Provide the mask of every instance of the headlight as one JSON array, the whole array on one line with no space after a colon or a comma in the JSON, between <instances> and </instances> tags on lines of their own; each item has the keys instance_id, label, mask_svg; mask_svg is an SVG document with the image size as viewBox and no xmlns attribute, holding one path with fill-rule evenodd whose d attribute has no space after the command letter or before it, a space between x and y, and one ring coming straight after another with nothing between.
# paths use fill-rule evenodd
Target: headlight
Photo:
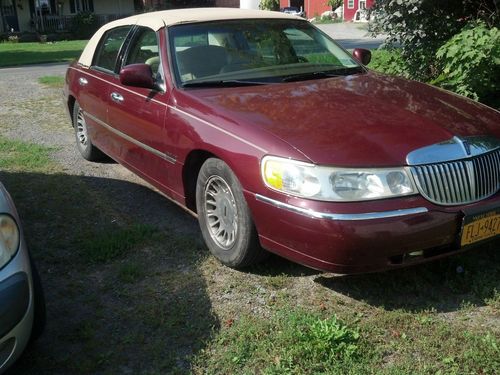
<instances>
[{"instance_id":1,"label":"headlight","mask_svg":"<svg viewBox=\"0 0 500 375\"><path fill-rule=\"evenodd\" d=\"M12 217L4 214L0 214L0 269L10 261L18 250L20 238L18 226Z\"/></svg>"},{"instance_id":2,"label":"headlight","mask_svg":"<svg viewBox=\"0 0 500 375\"><path fill-rule=\"evenodd\" d=\"M354 201L378 199L415 194L416 190L408 174L404 168L383 168L379 169L349 168L339 168L327 167L271 156L267 156L262 159L261 169L263 180L268 187L289 194L310 199L332 201Z\"/></svg>"}]
</instances>

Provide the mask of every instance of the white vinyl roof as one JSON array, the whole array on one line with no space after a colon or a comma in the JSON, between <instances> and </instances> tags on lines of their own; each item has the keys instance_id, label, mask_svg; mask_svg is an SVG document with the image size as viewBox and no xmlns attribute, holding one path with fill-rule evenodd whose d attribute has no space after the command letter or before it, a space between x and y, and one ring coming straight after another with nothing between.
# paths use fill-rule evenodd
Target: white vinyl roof
<instances>
[{"instance_id":1,"label":"white vinyl roof","mask_svg":"<svg viewBox=\"0 0 500 375\"><path fill-rule=\"evenodd\" d=\"M230 8L196 8L169 10L139 14L107 23L96 32L88 42L79 59L79 64L87 67L91 65L94 53L101 38L107 30L120 26L135 25L148 27L156 31L166 26L188 23L193 23L222 20L239 19L269 19L273 18L278 19L303 19L299 17L280 12L257 10Z\"/></svg>"}]
</instances>

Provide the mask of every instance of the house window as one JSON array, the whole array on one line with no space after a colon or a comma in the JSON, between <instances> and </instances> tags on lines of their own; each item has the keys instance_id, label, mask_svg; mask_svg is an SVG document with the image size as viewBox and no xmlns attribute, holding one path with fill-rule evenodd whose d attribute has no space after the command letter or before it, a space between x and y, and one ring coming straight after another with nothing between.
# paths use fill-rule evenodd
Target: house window
<instances>
[{"instance_id":1,"label":"house window","mask_svg":"<svg viewBox=\"0 0 500 375\"><path fill-rule=\"evenodd\" d=\"M51 15L56 14L55 3L55 1L43 0L39 0L35 3L36 5L36 13L40 15Z\"/></svg>"},{"instance_id":2,"label":"house window","mask_svg":"<svg viewBox=\"0 0 500 375\"><path fill-rule=\"evenodd\" d=\"M346 6L350 9L353 9L354 7L354 0L348 0L348 6Z\"/></svg>"},{"instance_id":3,"label":"house window","mask_svg":"<svg viewBox=\"0 0 500 375\"><path fill-rule=\"evenodd\" d=\"M93 0L70 0L70 11L73 15L73 13L84 12L94 12L94 7Z\"/></svg>"}]
</instances>

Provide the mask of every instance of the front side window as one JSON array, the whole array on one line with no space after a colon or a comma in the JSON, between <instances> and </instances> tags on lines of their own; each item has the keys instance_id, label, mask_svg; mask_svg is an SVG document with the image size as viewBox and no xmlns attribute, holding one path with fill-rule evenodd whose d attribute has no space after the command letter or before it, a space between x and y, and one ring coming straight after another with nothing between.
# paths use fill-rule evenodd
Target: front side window
<instances>
[{"instance_id":1,"label":"front side window","mask_svg":"<svg viewBox=\"0 0 500 375\"><path fill-rule=\"evenodd\" d=\"M128 54L125 61L125 65L140 63L144 63L150 65L154 76L156 76L159 70L160 62L158 43L156 34L153 30L146 28L140 28L136 33L134 39L131 43Z\"/></svg>"},{"instance_id":2,"label":"front side window","mask_svg":"<svg viewBox=\"0 0 500 375\"><path fill-rule=\"evenodd\" d=\"M352 74L362 72L363 68L347 53L328 37L306 21L275 19L231 20L173 26L169 28L170 51L176 76L179 83L185 87L224 81L243 81L262 84L323 77L327 76Z\"/></svg>"},{"instance_id":3,"label":"front side window","mask_svg":"<svg viewBox=\"0 0 500 375\"><path fill-rule=\"evenodd\" d=\"M96 56L95 55L93 66L109 71L114 72L116 66L117 60L118 55L122 45L126 38L131 28L130 26L126 26L113 29L107 32L103 37L98 48Z\"/></svg>"},{"instance_id":4,"label":"front side window","mask_svg":"<svg viewBox=\"0 0 500 375\"><path fill-rule=\"evenodd\" d=\"M353 9L354 7L354 0L348 0L348 7L349 9Z\"/></svg>"}]
</instances>

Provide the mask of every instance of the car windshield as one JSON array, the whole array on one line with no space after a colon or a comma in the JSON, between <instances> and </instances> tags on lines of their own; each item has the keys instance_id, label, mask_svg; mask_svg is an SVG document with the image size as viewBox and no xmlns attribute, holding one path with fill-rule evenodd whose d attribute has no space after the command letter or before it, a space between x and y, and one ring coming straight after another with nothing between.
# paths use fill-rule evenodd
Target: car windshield
<instances>
[{"instance_id":1,"label":"car windshield","mask_svg":"<svg viewBox=\"0 0 500 375\"><path fill-rule=\"evenodd\" d=\"M177 81L184 87L228 86L297 81L360 73L365 71L354 59L327 36L306 21L279 19L248 19L246 20L229 20L172 26L168 29L172 60Z\"/></svg>"}]
</instances>

